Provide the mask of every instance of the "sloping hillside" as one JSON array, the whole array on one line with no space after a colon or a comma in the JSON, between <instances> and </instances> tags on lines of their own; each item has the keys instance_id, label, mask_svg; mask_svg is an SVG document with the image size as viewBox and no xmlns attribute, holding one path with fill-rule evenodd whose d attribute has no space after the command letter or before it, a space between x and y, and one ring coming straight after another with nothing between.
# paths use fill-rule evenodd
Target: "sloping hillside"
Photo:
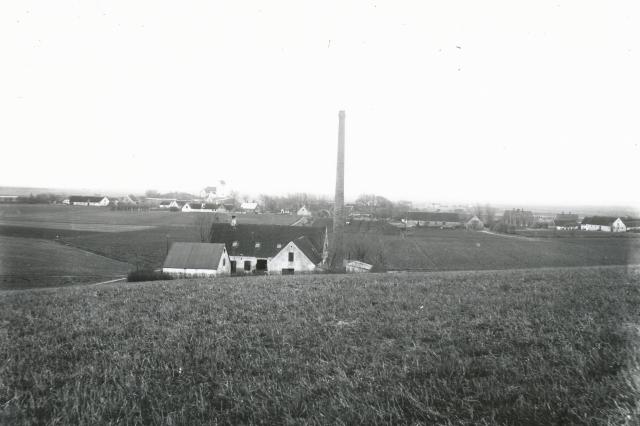
<instances>
[{"instance_id":1,"label":"sloping hillside","mask_svg":"<svg viewBox=\"0 0 640 426\"><path fill-rule=\"evenodd\" d=\"M240 423L407 424L415 423L488 424L620 424L638 418L639 391L631 377L638 365L638 325L640 321L640 272L622 267L594 269L564 269L549 271L526 271L304 276L235 278L159 282L0 293L0 423L142 423L181 424Z\"/></svg>"}]
</instances>

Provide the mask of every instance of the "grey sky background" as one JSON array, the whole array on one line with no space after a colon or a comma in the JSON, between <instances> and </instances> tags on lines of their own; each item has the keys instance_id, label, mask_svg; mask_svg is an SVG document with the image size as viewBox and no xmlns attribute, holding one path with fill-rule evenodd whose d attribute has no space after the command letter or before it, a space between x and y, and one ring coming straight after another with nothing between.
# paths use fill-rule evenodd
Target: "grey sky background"
<instances>
[{"instance_id":1,"label":"grey sky background","mask_svg":"<svg viewBox=\"0 0 640 426\"><path fill-rule=\"evenodd\" d=\"M241 2L85 1L5 1L0 3L0 139L2 146L0 185L51 187L89 187L141 191L147 189L196 191L223 178L238 191L253 194L299 192L331 194L334 188L338 109L346 110L346 197L369 191L394 199L638 205L640 146L640 12L634 1L543 1L489 1L404 2L392 1L245 1Z\"/></svg>"}]
</instances>

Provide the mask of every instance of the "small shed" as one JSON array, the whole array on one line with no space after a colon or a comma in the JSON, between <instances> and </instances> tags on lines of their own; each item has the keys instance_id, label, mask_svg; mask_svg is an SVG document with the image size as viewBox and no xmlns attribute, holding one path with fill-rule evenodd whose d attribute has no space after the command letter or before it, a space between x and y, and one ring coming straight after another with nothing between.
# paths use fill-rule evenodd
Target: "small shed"
<instances>
[{"instance_id":1,"label":"small shed","mask_svg":"<svg viewBox=\"0 0 640 426\"><path fill-rule=\"evenodd\" d=\"M349 261L345 261L345 267L347 273L363 273L370 272L373 266L373 265L360 261L354 260Z\"/></svg>"},{"instance_id":2,"label":"small shed","mask_svg":"<svg viewBox=\"0 0 640 426\"><path fill-rule=\"evenodd\" d=\"M162 272L178 276L198 276L209 277L224 274L229 274L231 270L231 263L224 244L214 243L197 243L177 242L172 244L163 265Z\"/></svg>"}]
</instances>

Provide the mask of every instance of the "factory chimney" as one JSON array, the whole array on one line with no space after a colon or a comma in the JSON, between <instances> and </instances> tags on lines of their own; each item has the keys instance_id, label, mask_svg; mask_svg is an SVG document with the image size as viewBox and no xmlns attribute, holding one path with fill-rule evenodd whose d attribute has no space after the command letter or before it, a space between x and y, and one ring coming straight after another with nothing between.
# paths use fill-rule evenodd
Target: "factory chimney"
<instances>
[{"instance_id":1,"label":"factory chimney","mask_svg":"<svg viewBox=\"0 0 640 426\"><path fill-rule=\"evenodd\" d=\"M345 224L344 193L344 154L345 132L345 111L339 111L338 148L336 179L333 222L333 240L331 254L331 269L335 271L340 271L344 270L343 260L344 254L343 228Z\"/></svg>"}]
</instances>

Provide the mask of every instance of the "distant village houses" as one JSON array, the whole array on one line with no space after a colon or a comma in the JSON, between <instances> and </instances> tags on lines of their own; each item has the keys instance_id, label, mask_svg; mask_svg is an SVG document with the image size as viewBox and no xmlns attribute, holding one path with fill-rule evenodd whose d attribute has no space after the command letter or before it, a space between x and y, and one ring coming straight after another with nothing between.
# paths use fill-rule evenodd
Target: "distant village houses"
<instances>
[{"instance_id":1,"label":"distant village houses","mask_svg":"<svg viewBox=\"0 0 640 426\"><path fill-rule=\"evenodd\" d=\"M562 212L561 214L557 214L553 220L553 225L556 230L575 230L580 229L580 223L578 215L570 213L566 214Z\"/></svg>"},{"instance_id":2,"label":"distant village houses","mask_svg":"<svg viewBox=\"0 0 640 426\"><path fill-rule=\"evenodd\" d=\"M219 180L216 186L210 186L206 187L200 191L200 198L204 201L210 203L229 197L229 192L225 180Z\"/></svg>"},{"instance_id":3,"label":"distant village houses","mask_svg":"<svg viewBox=\"0 0 640 426\"><path fill-rule=\"evenodd\" d=\"M593 216L591 217L585 217L582 222L580 229L588 231L617 232L626 232L627 228L625 224L620 217Z\"/></svg>"},{"instance_id":4,"label":"distant village houses","mask_svg":"<svg viewBox=\"0 0 640 426\"><path fill-rule=\"evenodd\" d=\"M18 202L20 197L16 195L0 195L0 203L16 203Z\"/></svg>"},{"instance_id":5,"label":"distant village houses","mask_svg":"<svg viewBox=\"0 0 640 426\"><path fill-rule=\"evenodd\" d=\"M451 229L455 228L459 228L463 226L463 221L459 214L451 212L434 212L412 211L406 213L404 221L407 227L415 227L413 226L422 227L428 227L447 228Z\"/></svg>"},{"instance_id":6,"label":"distant village houses","mask_svg":"<svg viewBox=\"0 0 640 426\"><path fill-rule=\"evenodd\" d=\"M526 228L530 227L534 224L535 220L533 213L531 211L527 211L520 209L513 209L511 210L507 210L504 212L502 220L506 225L513 226L517 228Z\"/></svg>"}]
</instances>

